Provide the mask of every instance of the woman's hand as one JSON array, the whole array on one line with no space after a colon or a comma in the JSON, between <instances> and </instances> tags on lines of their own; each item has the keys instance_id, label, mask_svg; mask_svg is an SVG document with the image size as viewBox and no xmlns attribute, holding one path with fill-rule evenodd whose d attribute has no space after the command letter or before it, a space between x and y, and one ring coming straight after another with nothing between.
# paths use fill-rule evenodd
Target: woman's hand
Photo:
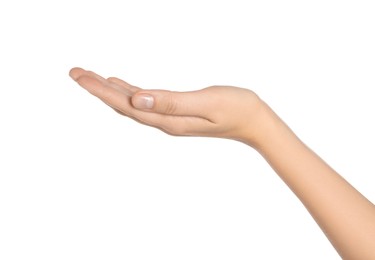
<instances>
[{"instance_id":1,"label":"woman's hand","mask_svg":"<svg viewBox=\"0 0 375 260\"><path fill-rule=\"evenodd\" d=\"M254 146L260 141L265 123L264 112L267 107L254 92L243 88L224 86L213 86L201 90L188 92L175 92L164 90L145 90L131 85L117 78L110 78L106 79L92 72L77 68L70 70L70 76L81 86L120 113L144 124L158 128L172 135L199 136L205 136L227 138L242 141Z\"/></svg>"},{"instance_id":2,"label":"woman's hand","mask_svg":"<svg viewBox=\"0 0 375 260\"><path fill-rule=\"evenodd\" d=\"M173 135L190 135L228 138L242 141L256 148L297 196L309 211L338 252L344 259L375 259L375 206L356 190L297 138L287 125L282 122L273 111L250 90L233 87L215 86L192 92L174 92L162 90L143 90L116 78L105 79L94 73L75 68L71 70L70 75L84 88L120 113L148 125L159 128Z\"/></svg>"}]
</instances>

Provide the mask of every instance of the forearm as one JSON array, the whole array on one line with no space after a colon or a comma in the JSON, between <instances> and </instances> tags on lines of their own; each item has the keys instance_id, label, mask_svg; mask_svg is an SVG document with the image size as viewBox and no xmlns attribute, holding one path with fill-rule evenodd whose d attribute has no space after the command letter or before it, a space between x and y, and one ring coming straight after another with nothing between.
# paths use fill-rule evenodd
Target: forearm
<instances>
[{"instance_id":1,"label":"forearm","mask_svg":"<svg viewBox=\"0 0 375 260\"><path fill-rule=\"evenodd\" d=\"M300 141L290 129L277 116L267 105L264 111L266 120L263 127L262 140L258 143L256 148L262 155L281 178L290 188L302 202L326 235L343 259L375 259L375 206L363 196L304 144Z\"/></svg>"}]
</instances>

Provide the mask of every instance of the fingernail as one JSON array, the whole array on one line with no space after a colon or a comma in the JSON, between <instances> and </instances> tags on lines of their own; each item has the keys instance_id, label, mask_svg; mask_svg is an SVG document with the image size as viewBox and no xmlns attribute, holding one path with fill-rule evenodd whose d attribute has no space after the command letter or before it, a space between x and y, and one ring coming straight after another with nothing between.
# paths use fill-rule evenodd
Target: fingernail
<instances>
[{"instance_id":1,"label":"fingernail","mask_svg":"<svg viewBox=\"0 0 375 260\"><path fill-rule=\"evenodd\" d=\"M153 107L154 103L154 99L152 96L145 94L140 94L142 95L137 95L132 101L134 107L138 109L150 109Z\"/></svg>"}]
</instances>

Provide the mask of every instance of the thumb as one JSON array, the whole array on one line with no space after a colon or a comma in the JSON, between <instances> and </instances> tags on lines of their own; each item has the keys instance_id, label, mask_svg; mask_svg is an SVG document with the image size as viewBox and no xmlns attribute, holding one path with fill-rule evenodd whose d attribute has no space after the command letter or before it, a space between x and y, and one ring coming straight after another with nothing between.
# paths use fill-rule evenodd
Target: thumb
<instances>
[{"instance_id":1,"label":"thumb","mask_svg":"<svg viewBox=\"0 0 375 260\"><path fill-rule=\"evenodd\" d=\"M201 91L183 92L176 92L164 90L142 90L132 95L132 105L137 109L157 113L170 115L189 116L204 116L204 111L207 111L207 99L206 101L203 94Z\"/></svg>"}]
</instances>

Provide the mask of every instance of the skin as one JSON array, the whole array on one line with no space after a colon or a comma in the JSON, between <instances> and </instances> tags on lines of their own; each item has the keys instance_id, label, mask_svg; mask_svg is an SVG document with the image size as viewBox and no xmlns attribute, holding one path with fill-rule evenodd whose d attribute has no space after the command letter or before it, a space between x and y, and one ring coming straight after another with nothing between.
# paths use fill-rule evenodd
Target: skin
<instances>
[{"instance_id":1,"label":"skin","mask_svg":"<svg viewBox=\"0 0 375 260\"><path fill-rule=\"evenodd\" d=\"M339 254L344 259L375 259L375 206L354 188L318 156L306 146L276 114L272 109L253 92L247 89L227 86L213 86L201 90L188 92L175 92L164 90L145 90L113 77L105 79L93 72L74 67L70 72L70 76L82 87L121 114L146 125L158 128L171 135L184 136L201 136L225 138L243 142L257 150L301 201L321 228Z\"/></svg>"}]
</instances>

